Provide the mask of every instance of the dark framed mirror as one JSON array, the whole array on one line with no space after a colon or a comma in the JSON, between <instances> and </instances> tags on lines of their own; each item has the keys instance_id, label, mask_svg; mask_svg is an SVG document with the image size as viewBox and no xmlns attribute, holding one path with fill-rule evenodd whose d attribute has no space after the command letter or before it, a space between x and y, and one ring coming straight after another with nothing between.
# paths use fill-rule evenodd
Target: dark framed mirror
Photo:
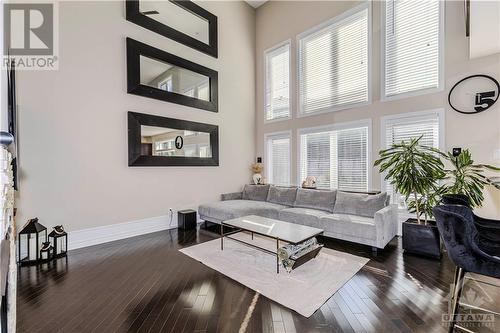
<instances>
[{"instance_id":1,"label":"dark framed mirror","mask_svg":"<svg viewBox=\"0 0 500 333\"><path fill-rule=\"evenodd\" d=\"M128 93L161 100L218 113L218 72L213 70L127 37L127 89Z\"/></svg>"},{"instance_id":2,"label":"dark framed mirror","mask_svg":"<svg viewBox=\"0 0 500 333\"><path fill-rule=\"evenodd\" d=\"M219 166L218 132L218 126L214 125L133 112L128 112L128 166Z\"/></svg>"},{"instance_id":3,"label":"dark framed mirror","mask_svg":"<svg viewBox=\"0 0 500 333\"><path fill-rule=\"evenodd\" d=\"M218 54L217 17L191 1L185 0L178 1L174 0L126 0L126 19L145 28L197 50L217 58Z\"/></svg>"}]
</instances>

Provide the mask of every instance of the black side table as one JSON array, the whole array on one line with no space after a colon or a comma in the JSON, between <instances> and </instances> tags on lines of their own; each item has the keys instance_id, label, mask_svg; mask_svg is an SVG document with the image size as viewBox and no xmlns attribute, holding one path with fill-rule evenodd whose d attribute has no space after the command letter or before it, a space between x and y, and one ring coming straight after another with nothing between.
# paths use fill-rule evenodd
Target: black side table
<instances>
[{"instance_id":1,"label":"black side table","mask_svg":"<svg viewBox=\"0 0 500 333\"><path fill-rule=\"evenodd\" d=\"M197 212L194 210L189 209L185 210L179 210L178 213L178 228L180 229L187 230L196 229L197 219Z\"/></svg>"}]
</instances>

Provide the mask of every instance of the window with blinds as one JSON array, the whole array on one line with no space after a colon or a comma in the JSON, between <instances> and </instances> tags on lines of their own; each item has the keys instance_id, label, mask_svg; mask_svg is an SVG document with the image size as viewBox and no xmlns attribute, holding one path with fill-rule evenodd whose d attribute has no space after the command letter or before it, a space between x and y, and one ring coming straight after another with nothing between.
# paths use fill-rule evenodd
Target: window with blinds
<instances>
[{"instance_id":1,"label":"window with blinds","mask_svg":"<svg viewBox=\"0 0 500 333\"><path fill-rule=\"evenodd\" d=\"M439 111L425 112L408 116L400 115L387 117L382 119L382 132L384 136L384 141L381 146L385 149L390 148L393 144L397 144L415 138L422 136L419 143L422 145L436 148L440 148L440 124L443 110ZM383 180L387 193L391 195L391 202L397 204L401 208L405 208L404 198L396 191L389 181Z\"/></svg>"},{"instance_id":2,"label":"window with blinds","mask_svg":"<svg viewBox=\"0 0 500 333\"><path fill-rule=\"evenodd\" d=\"M299 112L303 115L340 109L367 102L369 101L369 15L369 3L368 2L343 15L313 31L298 36Z\"/></svg>"},{"instance_id":3,"label":"window with blinds","mask_svg":"<svg viewBox=\"0 0 500 333\"><path fill-rule=\"evenodd\" d=\"M265 171L268 179L267 179L270 184L285 186L290 186L290 157L291 141L290 132L285 133L282 133L266 135L265 145L266 145Z\"/></svg>"},{"instance_id":4,"label":"window with blinds","mask_svg":"<svg viewBox=\"0 0 500 333\"><path fill-rule=\"evenodd\" d=\"M385 38L384 53L384 81L383 85L385 97L389 97L412 92L425 92L429 89L439 89L441 85L441 53L443 48L441 44L443 24L441 17L442 5L441 0L427 0L423 1L407 0L386 0L385 5L385 17L384 34Z\"/></svg>"},{"instance_id":5,"label":"window with blinds","mask_svg":"<svg viewBox=\"0 0 500 333\"><path fill-rule=\"evenodd\" d=\"M290 117L290 91L289 87L290 51L290 43L288 42L280 46L265 52L265 104L266 120L286 119Z\"/></svg>"},{"instance_id":6,"label":"window with blinds","mask_svg":"<svg viewBox=\"0 0 500 333\"><path fill-rule=\"evenodd\" d=\"M336 128L317 130L301 130L299 141L300 147L300 183L308 176L315 176L317 181L317 187L321 189L336 189L354 191L368 191L369 156L368 152L369 142L369 130L368 125L364 126L358 126L351 128Z\"/></svg>"}]
</instances>

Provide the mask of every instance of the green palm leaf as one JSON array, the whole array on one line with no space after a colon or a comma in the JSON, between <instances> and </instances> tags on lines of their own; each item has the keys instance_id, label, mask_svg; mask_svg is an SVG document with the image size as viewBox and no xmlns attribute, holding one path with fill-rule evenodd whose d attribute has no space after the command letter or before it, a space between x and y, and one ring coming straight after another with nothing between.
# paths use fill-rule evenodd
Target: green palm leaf
<instances>
[{"instance_id":1,"label":"green palm leaf","mask_svg":"<svg viewBox=\"0 0 500 333\"><path fill-rule=\"evenodd\" d=\"M393 185L397 191L403 195L411 211L415 211L419 222L421 215L425 215L425 221L429 215L429 211L426 207L425 201L431 203L431 193L436 193L438 188L437 182L445 177L444 167L440 158L443 154L434 148L420 145L419 142L422 137L392 145L390 148L379 151L380 158L374 162L374 165L380 167L380 172L386 172L385 179Z\"/></svg>"},{"instance_id":2,"label":"green palm leaf","mask_svg":"<svg viewBox=\"0 0 500 333\"><path fill-rule=\"evenodd\" d=\"M443 156L450 162L454 169L445 169L446 178L449 182L444 186L446 193L459 194L465 194L469 199L472 207L477 207L481 206L484 200L483 191L485 186L491 185L499 189L500 189L500 184L494 180L496 178L489 178L483 174L487 171L499 172L500 168L495 166L484 164L474 164L470 151L465 148L458 156L454 156L450 153Z\"/></svg>"}]
</instances>

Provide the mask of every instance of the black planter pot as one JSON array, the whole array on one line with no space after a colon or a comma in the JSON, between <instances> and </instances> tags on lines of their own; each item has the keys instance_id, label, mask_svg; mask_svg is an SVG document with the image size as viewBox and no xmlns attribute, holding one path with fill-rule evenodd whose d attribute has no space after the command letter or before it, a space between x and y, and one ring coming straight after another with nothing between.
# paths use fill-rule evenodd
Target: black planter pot
<instances>
[{"instance_id":1,"label":"black planter pot","mask_svg":"<svg viewBox=\"0 0 500 333\"><path fill-rule=\"evenodd\" d=\"M438 229L434 221L428 221L428 225L418 224L416 219L409 219L403 223L402 227L403 239L403 248L406 253L421 255L438 259L441 259L441 243Z\"/></svg>"}]
</instances>

